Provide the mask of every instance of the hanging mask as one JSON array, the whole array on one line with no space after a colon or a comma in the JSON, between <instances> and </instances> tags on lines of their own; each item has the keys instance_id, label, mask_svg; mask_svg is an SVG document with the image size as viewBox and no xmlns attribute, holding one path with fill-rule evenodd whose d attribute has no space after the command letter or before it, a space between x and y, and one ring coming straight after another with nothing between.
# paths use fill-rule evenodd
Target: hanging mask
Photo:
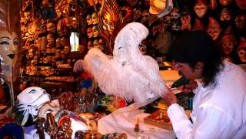
<instances>
[{"instance_id":1,"label":"hanging mask","mask_svg":"<svg viewBox=\"0 0 246 139\"><path fill-rule=\"evenodd\" d=\"M238 15L235 20L236 27L240 30L245 29L246 27L246 15L242 14L240 15Z\"/></svg>"},{"instance_id":2,"label":"hanging mask","mask_svg":"<svg viewBox=\"0 0 246 139\"><path fill-rule=\"evenodd\" d=\"M93 42L93 47L98 48L99 48L99 43L97 39L96 38Z\"/></svg>"},{"instance_id":3,"label":"hanging mask","mask_svg":"<svg viewBox=\"0 0 246 139\"><path fill-rule=\"evenodd\" d=\"M99 31L97 26L93 26L92 29L93 33L93 37L98 37Z\"/></svg>"},{"instance_id":4,"label":"hanging mask","mask_svg":"<svg viewBox=\"0 0 246 139\"><path fill-rule=\"evenodd\" d=\"M225 31L220 41L221 43L221 45L223 49L224 54L227 55L231 54L236 44L237 43L234 35L232 31L232 27L230 25Z\"/></svg>"},{"instance_id":5,"label":"hanging mask","mask_svg":"<svg viewBox=\"0 0 246 139\"><path fill-rule=\"evenodd\" d=\"M91 17L92 23L93 25L98 24L98 20L99 21L97 13L93 12L95 13L92 13Z\"/></svg>"},{"instance_id":6,"label":"hanging mask","mask_svg":"<svg viewBox=\"0 0 246 139\"><path fill-rule=\"evenodd\" d=\"M55 33L56 31L56 27L54 23L50 22L51 23L47 23L47 31L50 33Z\"/></svg>"},{"instance_id":7,"label":"hanging mask","mask_svg":"<svg viewBox=\"0 0 246 139\"><path fill-rule=\"evenodd\" d=\"M219 24L216 20L217 19L212 18L214 17L209 17L209 24L207 29L207 33L211 36L213 40L217 40L221 32L221 28Z\"/></svg>"},{"instance_id":8,"label":"hanging mask","mask_svg":"<svg viewBox=\"0 0 246 139\"><path fill-rule=\"evenodd\" d=\"M194 6L194 10L196 15L200 18L202 18L206 15L208 7L205 1L203 0L197 0L195 5Z\"/></svg>"},{"instance_id":9,"label":"hanging mask","mask_svg":"<svg viewBox=\"0 0 246 139\"><path fill-rule=\"evenodd\" d=\"M88 50L89 49L93 48L93 44L92 41L88 41L87 46Z\"/></svg>"},{"instance_id":10,"label":"hanging mask","mask_svg":"<svg viewBox=\"0 0 246 139\"><path fill-rule=\"evenodd\" d=\"M55 42L53 34L48 34L47 37L47 44L53 45Z\"/></svg>"},{"instance_id":11,"label":"hanging mask","mask_svg":"<svg viewBox=\"0 0 246 139\"><path fill-rule=\"evenodd\" d=\"M87 36L88 38L92 38L93 34L93 32L92 27L88 27L90 28L87 28Z\"/></svg>"},{"instance_id":12,"label":"hanging mask","mask_svg":"<svg viewBox=\"0 0 246 139\"><path fill-rule=\"evenodd\" d=\"M177 8L173 8L173 11L171 13L171 18L174 19L178 19L180 16L179 9Z\"/></svg>"},{"instance_id":13,"label":"hanging mask","mask_svg":"<svg viewBox=\"0 0 246 139\"><path fill-rule=\"evenodd\" d=\"M231 14L229 10L225 8L223 8L220 14L220 21L224 22L232 20L231 19Z\"/></svg>"},{"instance_id":14,"label":"hanging mask","mask_svg":"<svg viewBox=\"0 0 246 139\"><path fill-rule=\"evenodd\" d=\"M172 26L171 27L173 31L180 31L181 28L180 23L178 20L174 20L173 22L172 20Z\"/></svg>"},{"instance_id":15,"label":"hanging mask","mask_svg":"<svg viewBox=\"0 0 246 139\"><path fill-rule=\"evenodd\" d=\"M238 56L241 61L241 62L246 63L246 38L245 37L241 37L240 40L240 41L237 51Z\"/></svg>"},{"instance_id":16,"label":"hanging mask","mask_svg":"<svg viewBox=\"0 0 246 139\"><path fill-rule=\"evenodd\" d=\"M219 0L220 4L224 6L225 6L229 5L232 1L233 0Z\"/></svg>"},{"instance_id":17,"label":"hanging mask","mask_svg":"<svg viewBox=\"0 0 246 139\"><path fill-rule=\"evenodd\" d=\"M86 18L87 25L91 25L92 24L92 20L91 15L88 14Z\"/></svg>"}]
</instances>

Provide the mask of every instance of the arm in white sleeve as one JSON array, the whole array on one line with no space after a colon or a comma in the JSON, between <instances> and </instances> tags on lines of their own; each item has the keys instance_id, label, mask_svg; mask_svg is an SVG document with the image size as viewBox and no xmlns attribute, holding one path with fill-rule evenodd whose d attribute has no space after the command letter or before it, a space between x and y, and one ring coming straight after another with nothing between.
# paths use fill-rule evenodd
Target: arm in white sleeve
<instances>
[{"instance_id":1,"label":"arm in white sleeve","mask_svg":"<svg viewBox=\"0 0 246 139\"><path fill-rule=\"evenodd\" d=\"M228 117L226 113L219 109L212 106L204 106L200 107L199 115L197 115L196 120L193 124L191 122L186 115L184 109L180 106L177 104L172 104L168 109L168 115L172 123L174 131L175 132L178 139L216 139L220 138L227 139L233 138L233 135L237 132L230 129L231 125L233 119L229 118Z\"/></svg>"}]
</instances>

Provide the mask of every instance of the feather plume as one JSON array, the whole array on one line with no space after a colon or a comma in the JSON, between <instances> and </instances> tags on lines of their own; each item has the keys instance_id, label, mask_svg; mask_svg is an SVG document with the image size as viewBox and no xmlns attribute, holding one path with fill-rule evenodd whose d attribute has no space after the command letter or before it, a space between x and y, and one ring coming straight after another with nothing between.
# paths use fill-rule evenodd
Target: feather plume
<instances>
[{"instance_id":1,"label":"feather plume","mask_svg":"<svg viewBox=\"0 0 246 139\"><path fill-rule=\"evenodd\" d=\"M11 32L18 32L19 30L19 20L20 2L19 2L16 0L1 0L0 3L0 29L6 29Z\"/></svg>"}]
</instances>

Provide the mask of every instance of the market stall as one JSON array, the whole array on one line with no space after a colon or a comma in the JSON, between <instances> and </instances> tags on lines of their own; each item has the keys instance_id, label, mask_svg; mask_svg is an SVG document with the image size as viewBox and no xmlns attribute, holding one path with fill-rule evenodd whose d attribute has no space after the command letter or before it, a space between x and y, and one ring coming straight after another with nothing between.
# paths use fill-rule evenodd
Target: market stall
<instances>
[{"instance_id":1,"label":"market stall","mask_svg":"<svg viewBox=\"0 0 246 139\"><path fill-rule=\"evenodd\" d=\"M179 92L178 87L187 81L172 67L171 60L168 53L168 49L173 40L183 31L190 30L202 30L207 32L223 51L224 58L245 68L246 26L245 2L238 0L233 1L227 0L197 0L189 1L169 0L163 2L152 0L87 0L23 0L19 2L3 0L0 4L1 26L0 37L7 37L18 41L14 41L13 46L17 49L5 51L4 46L0 48L1 74L0 113L0 129L6 129L0 132L0 138L6 131L7 123L13 124L13 128L21 132L14 136L20 138L63 138L152 138L161 138L174 139L175 137L170 121L166 113L166 106L161 97L165 91L165 87L173 88L179 100L179 104L186 109L188 114L192 107L192 95L184 95ZM140 39L135 42L131 41L131 30L139 33L135 37ZM140 23L124 32L122 30L130 23ZM19 7L14 10L10 8Z\"/></svg>"}]
</instances>

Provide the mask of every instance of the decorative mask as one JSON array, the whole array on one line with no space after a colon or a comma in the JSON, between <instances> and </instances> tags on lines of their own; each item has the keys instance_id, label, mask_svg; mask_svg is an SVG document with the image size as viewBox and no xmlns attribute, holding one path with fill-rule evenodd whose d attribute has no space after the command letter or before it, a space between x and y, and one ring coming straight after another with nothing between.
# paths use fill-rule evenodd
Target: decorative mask
<instances>
[{"instance_id":1,"label":"decorative mask","mask_svg":"<svg viewBox=\"0 0 246 139\"><path fill-rule=\"evenodd\" d=\"M55 33L56 31L56 27L54 23L50 22L51 23L47 23L47 31L50 33Z\"/></svg>"},{"instance_id":2,"label":"decorative mask","mask_svg":"<svg viewBox=\"0 0 246 139\"><path fill-rule=\"evenodd\" d=\"M97 26L93 26L92 29L93 33L93 37L98 37L99 31Z\"/></svg>"},{"instance_id":3,"label":"decorative mask","mask_svg":"<svg viewBox=\"0 0 246 139\"><path fill-rule=\"evenodd\" d=\"M246 28L246 15L242 14L241 14L237 16L235 20L236 27L239 29L241 29L241 30Z\"/></svg>"},{"instance_id":4,"label":"decorative mask","mask_svg":"<svg viewBox=\"0 0 246 139\"><path fill-rule=\"evenodd\" d=\"M66 42L68 42L66 38L67 37L62 37L61 36L60 41L61 46L65 46L69 43Z\"/></svg>"},{"instance_id":5,"label":"decorative mask","mask_svg":"<svg viewBox=\"0 0 246 139\"><path fill-rule=\"evenodd\" d=\"M103 49L103 45L104 47L103 40L104 39L99 39L98 42L99 47L102 51Z\"/></svg>"},{"instance_id":6,"label":"decorative mask","mask_svg":"<svg viewBox=\"0 0 246 139\"><path fill-rule=\"evenodd\" d=\"M225 31L222 37L220 43L221 41L221 45L223 49L224 54L227 55L231 54L232 50L233 52L234 47L236 44L237 43L234 35L232 31L232 27L230 25Z\"/></svg>"},{"instance_id":7,"label":"decorative mask","mask_svg":"<svg viewBox=\"0 0 246 139\"><path fill-rule=\"evenodd\" d=\"M207 12L208 7L206 1L204 0L197 0L194 6L194 10L196 14L199 18L203 18Z\"/></svg>"},{"instance_id":8,"label":"decorative mask","mask_svg":"<svg viewBox=\"0 0 246 139\"><path fill-rule=\"evenodd\" d=\"M49 44L53 45L55 42L53 34L48 34L47 37L47 44Z\"/></svg>"},{"instance_id":9,"label":"decorative mask","mask_svg":"<svg viewBox=\"0 0 246 139\"><path fill-rule=\"evenodd\" d=\"M12 79L12 67L13 69L15 65L17 58L18 48L19 44L19 40L17 34L14 32L11 33L7 31L0 31L0 57L2 69L2 73L4 78L7 82L10 82Z\"/></svg>"},{"instance_id":10,"label":"decorative mask","mask_svg":"<svg viewBox=\"0 0 246 139\"><path fill-rule=\"evenodd\" d=\"M221 28L219 24L216 20L217 19L212 18L214 17L209 17L209 24L207 29L207 33L211 36L213 40L217 40L221 32Z\"/></svg>"},{"instance_id":11,"label":"decorative mask","mask_svg":"<svg viewBox=\"0 0 246 139\"><path fill-rule=\"evenodd\" d=\"M88 27L87 30L87 36L88 38L92 38L93 34L93 32L92 27Z\"/></svg>"},{"instance_id":12,"label":"decorative mask","mask_svg":"<svg viewBox=\"0 0 246 139\"><path fill-rule=\"evenodd\" d=\"M174 19L178 19L180 16L179 9L177 8L173 8L173 9L171 13L171 18Z\"/></svg>"},{"instance_id":13,"label":"decorative mask","mask_svg":"<svg viewBox=\"0 0 246 139\"><path fill-rule=\"evenodd\" d=\"M89 49L93 48L93 44L92 41L88 41L87 46L88 50Z\"/></svg>"},{"instance_id":14,"label":"decorative mask","mask_svg":"<svg viewBox=\"0 0 246 139\"><path fill-rule=\"evenodd\" d=\"M98 24L98 20L99 21L97 13L93 12L95 13L92 13L91 17L92 19L92 23L93 25Z\"/></svg>"},{"instance_id":15,"label":"decorative mask","mask_svg":"<svg viewBox=\"0 0 246 139\"><path fill-rule=\"evenodd\" d=\"M92 19L90 14L89 13L86 17L86 19L87 25L91 25L92 23Z\"/></svg>"},{"instance_id":16,"label":"decorative mask","mask_svg":"<svg viewBox=\"0 0 246 139\"><path fill-rule=\"evenodd\" d=\"M14 0L1 0L0 3L0 49L1 73L1 77L3 77L4 81L8 83L9 84L11 84L16 80L18 72L18 65L17 60L18 56L19 38L17 33L18 33L19 22L17 21L20 21L19 16L18 17L20 11L19 7L19 3ZM12 99L14 99L13 92L14 91L10 89ZM13 102L10 103L13 104Z\"/></svg>"},{"instance_id":17,"label":"decorative mask","mask_svg":"<svg viewBox=\"0 0 246 139\"><path fill-rule=\"evenodd\" d=\"M224 6L225 6L229 5L232 1L233 0L219 0L220 4Z\"/></svg>"},{"instance_id":18,"label":"decorative mask","mask_svg":"<svg viewBox=\"0 0 246 139\"><path fill-rule=\"evenodd\" d=\"M99 43L97 39L96 38L93 42L93 47L98 48L99 48Z\"/></svg>"},{"instance_id":19,"label":"decorative mask","mask_svg":"<svg viewBox=\"0 0 246 139\"><path fill-rule=\"evenodd\" d=\"M180 22L178 20L175 20L172 22L172 26L171 27L173 31L180 31L181 27Z\"/></svg>"},{"instance_id":20,"label":"decorative mask","mask_svg":"<svg viewBox=\"0 0 246 139\"><path fill-rule=\"evenodd\" d=\"M226 21L230 21L231 19L231 14L229 10L225 8L223 8L220 14L220 21L225 22Z\"/></svg>"},{"instance_id":21,"label":"decorative mask","mask_svg":"<svg viewBox=\"0 0 246 139\"><path fill-rule=\"evenodd\" d=\"M240 43L239 44L237 53L239 57L239 59L242 61L240 62L246 63L246 38L245 37L241 37L240 39Z\"/></svg>"},{"instance_id":22,"label":"decorative mask","mask_svg":"<svg viewBox=\"0 0 246 139\"><path fill-rule=\"evenodd\" d=\"M68 46L64 46L64 50L65 54L69 54L70 52L70 47Z\"/></svg>"},{"instance_id":23,"label":"decorative mask","mask_svg":"<svg viewBox=\"0 0 246 139\"><path fill-rule=\"evenodd\" d=\"M189 7L184 7L184 10L182 11L181 20L181 30L191 30L191 19L190 12L188 8Z\"/></svg>"}]
</instances>

